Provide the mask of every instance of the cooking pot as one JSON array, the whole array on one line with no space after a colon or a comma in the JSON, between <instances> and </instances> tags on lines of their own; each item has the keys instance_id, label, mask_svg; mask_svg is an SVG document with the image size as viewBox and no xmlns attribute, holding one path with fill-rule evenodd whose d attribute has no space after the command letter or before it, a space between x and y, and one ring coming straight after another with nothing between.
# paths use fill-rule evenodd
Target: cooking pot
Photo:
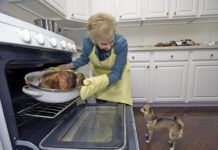
<instances>
[{"instance_id":1,"label":"cooking pot","mask_svg":"<svg viewBox=\"0 0 218 150\"><path fill-rule=\"evenodd\" d=\"M60 26L59 25L56 21L47 19L36 19L38 20L34 20L35 25L36 25L49 31L56 32L54 33L59 33L60 31Z\"/></svg>"},{"instance_id":2,"label":"cooking pot","mask_svg":"<svg viewBox=\"0 0 218 150\"><path fill-rule=\"evenodd\" d=\"M33 72L26 74L24 78L27 85L25 86L23 86L22 90L25 94L29 95L35 99L42 102L51 103L61 103L69 101L79 96L81 86L74 88L65 90L53 89L47 89L39 87L39 84L41 80L43 75L47 73L56 72L58 71L55 71L50 70L48 71L39 71Z\"/></svg>"}]
</instances>

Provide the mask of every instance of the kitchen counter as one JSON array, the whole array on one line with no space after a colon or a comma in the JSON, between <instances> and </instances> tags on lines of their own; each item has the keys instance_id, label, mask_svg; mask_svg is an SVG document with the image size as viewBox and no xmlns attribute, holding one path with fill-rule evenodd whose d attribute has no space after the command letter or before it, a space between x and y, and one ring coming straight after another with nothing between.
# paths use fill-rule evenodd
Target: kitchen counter
<instances>
[{"instance_id":1,"label":"kitchen counter","mask_svg":"<svg viewBox=\"0 0 218 150\"><path fill-rule=\"evenodd\" d=\"M144 51L159 50L189 50L196 49L194 50L199 49L197 50L205 49L203 50L208 49L218 49L218 45L215 45L211 46L178 46L166 47L162 47L146 46L129 46L128 49L130 51Z\"/></svg>"}]
</instances>

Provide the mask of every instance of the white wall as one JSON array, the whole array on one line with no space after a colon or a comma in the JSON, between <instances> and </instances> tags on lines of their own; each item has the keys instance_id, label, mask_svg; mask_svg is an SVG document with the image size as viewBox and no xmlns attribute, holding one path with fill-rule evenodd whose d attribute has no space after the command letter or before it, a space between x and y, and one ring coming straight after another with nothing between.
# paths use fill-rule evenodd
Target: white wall
<instances>
[{"instance_id":1,"label":"white wall","mask_svg":"<svg viewBox=\"0 0 218 150\"><path fill-rule=\"evenodd\" d=\"M215 23L196 23L186 24L156 25L132 26L128 27L119 27L117 32L123 35L127 38L129 47L130 46L137 45L153 45L158 42L166 42L172 40L179 40L189 38L197 42L201 42L206 41L204 42L213 41L218 41L218 24L217 22ZM70 38L74 40L75 40L76 44L82 46L82 37L86 32L85 28L84 30L74 31L67 31L65 35Z\"/></svg>"}]
</instances>

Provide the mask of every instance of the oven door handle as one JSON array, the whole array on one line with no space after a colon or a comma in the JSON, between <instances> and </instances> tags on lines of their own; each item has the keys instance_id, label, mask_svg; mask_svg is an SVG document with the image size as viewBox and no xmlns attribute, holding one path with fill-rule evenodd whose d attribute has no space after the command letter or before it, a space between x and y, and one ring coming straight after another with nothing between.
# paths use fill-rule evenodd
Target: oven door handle
<instances>
[{"instance_id":1,"label":"oven door handle","mask_svg":"<svg viewBox=\"0 0 218 150\"><path fill-rule=\"evenodd\" d=\"M25 86L23 86L22 91L26 94L32 96L39 97L43 95L41 92L33 91L27 88L30 86L27 85Z\"/></svg>"},{"instance_id":2,"label":"oven door handle","mask_svg":"<svg viewBox=\"0 0 218 150\"><path fill-rule=\"evenodd\" d=\"M22 140L16 140L15 142L16 146L22 146L30 148L34 150L39 150L39 148L35 145L32 143L28 141Z\"/></svg>"}]
</instances>

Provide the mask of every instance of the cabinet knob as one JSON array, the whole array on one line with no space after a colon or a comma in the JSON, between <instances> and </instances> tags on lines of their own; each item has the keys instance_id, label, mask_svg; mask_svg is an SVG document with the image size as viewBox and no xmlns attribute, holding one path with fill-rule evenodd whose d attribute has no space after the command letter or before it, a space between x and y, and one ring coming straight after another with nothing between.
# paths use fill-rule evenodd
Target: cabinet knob
<instances>
[{"instance_id":1,"label":"cabinet knob","mask_svg":"<svg viewBox=\"0 0 218 150\"><path fill-rule=\"evenodd\" d=\"M178 13L174 12L174 16L175 15Z\"/></svg>"},{"instance_id":2,"label":"cabinet knob","mask_svg":"<svg viewBox=\"0 0 218 150\"><path fill-rule=\"evenodd\" d=\"M169 12L166 12L166 15L169 15Z\"/></svg>"},{"instance_id":3,"label":"cabinet knob","mask_svg":"<svg viewBox=\"0 0 218 150\"><path fill-rule=\"evenodd\" d=\"M147 68L148 69L151 67L148 65Z\"/></svg>"},{"instance_id":4,"label":"cabinet knob","mask_svg":"<svg viewBox=\"0 0 218 150\"><path fill-rule=\"evenodd\" d=\"M70 15L73 16L74 16L74 14Z\"/></svg>"},{"instance_id":5,"label":"cabinet knob","mask_svg":"<svg viewBox=\"0 0 218 150\"><path fill-rule=\"evenodd\" d=\"M132 59L135 59L134 55L133 57L132 55Z\"/></svg>"},{"instance_id":6,"label":"cabinet knob","mask_svg":"<svg viewBox=\"0 0 218 150\"><path fill-rule=\"evenodd\" d=\"M174 55L169 56L172 58L174 58Z\"/></svg>"},{"instance_id":7,"label":"cabinet knob","mask_svg":"<svg viewBox=\"0 0 218 150\"><path fill-rule=\"evenodd\" d=\"M213 57L215 55L212 53L211 52L210 57Z\"/></svg>"},{"instance_id":8,"label":"cabinet knob","mask_svg":"<svg viewBox=\"0 0 218 150\"><path fill-rule=\"evenodd\" d=\"M122 18L121 14L120 17L121 18Z\"/></svg>"},{"instance_id":9,"label":"cabinet knob","mask_svg":"<svg viewBox=\"0 0 218 150\"><path fill-rule=\"evenodd\" d=\"M158 67L156 64L155 66L156 70Z\"/></svg>"}]
</instances>

